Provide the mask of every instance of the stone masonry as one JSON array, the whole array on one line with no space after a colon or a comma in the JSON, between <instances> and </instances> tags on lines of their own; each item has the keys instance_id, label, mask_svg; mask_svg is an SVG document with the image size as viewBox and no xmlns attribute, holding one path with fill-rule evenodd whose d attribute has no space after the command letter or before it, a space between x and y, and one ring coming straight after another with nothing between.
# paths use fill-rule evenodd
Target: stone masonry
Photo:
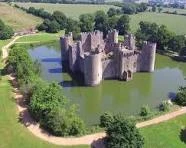
<instances>
[{"instance_id":1,"label":"stone masonry","mask_svg":"<svg viewBox=\"0 0 186 148\"><path fill-rule=\"evenodd\" d=\"M155 63L156 47L156 43L152 43L144 41L142 49L138 49L135 45L135 37L131 34L125 35L123 44L118 42L118 31L114 30L110 31L105 39L103 39L103 33L99 31L81 33L80 40L76 41L77 42L73 41L73 37L72 32L60 38L61 48L62 61L68 63L70 71L74 73L79 72L83 73L85 85L94 86L100 84L101 81L105 79L115 79L115 78L126 81L131 80L133 76L133 73L138 72L154 72Z\"/></svg>"}]
</instances>

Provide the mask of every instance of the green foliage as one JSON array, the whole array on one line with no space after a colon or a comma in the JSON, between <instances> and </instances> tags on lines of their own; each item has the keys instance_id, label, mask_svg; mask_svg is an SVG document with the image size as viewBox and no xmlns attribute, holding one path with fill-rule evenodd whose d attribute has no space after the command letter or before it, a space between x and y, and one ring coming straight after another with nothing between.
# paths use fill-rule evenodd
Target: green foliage
<instances>
[{"instance_id":1,"label":"green foliage","mask_svg":"<svg viewBox=\"0 0 186 148\"><path fill-rule=\"evenodd\" d=\"M140 116L144 116L142 117L149 116L151 113L151 111L148 105L144 105L146 106L142 106L140 110Z\"/></svg>"},{"instance_id":2,"label":"green foliage","mask_svg":"<svg viewBox=\"0 0 186 148\"><path fill-rule=\"evenodd\" d=\"M52 13L52 18L58 22L60 26L60 28L61 30L65 28L67 24L67 18L63 12L58 11L54 11L53 15Z\"/></svg>"},{"instance_id":3,"label":"green foliage","mask_svg":"<svg viewBox=\"0 0 186 148\"><path fill-rule=\"evenodd\" d=\"M156 12L156 6L154 6L156 5L152 6L152 12Z\"/></svg>"},{"instance_id":4,"label":"green foliage","mask_svg":"<svg viewBox=\"0 0 186 148\"><path fill-rule=\"evenodd\" d=\"M181 49L179 53L180 56L186 56L186 47L185 47Z\"/></svg>"},{"instance_id":5,"label":"green foliage","mask_svg":"<svg viewBox=\"0 0 186 148\"><path fill-rule=\"evenodd\" d=\"M95 15L95 21L94 19L95 23L95 28L93 29L98 30L99 30L103 32L104 36L106 36L108 29L108 17L105 13L104 11L97 11Z\"/></svg>"},{"instance_id":6,"label":"green foliage","mask_svg":"<svg viewBox=\"0 0 186 148\"><path fill-rule=\"evenodd\" d=\"M76 107L74 106L70 106L67 100L64 96L61 88L58 84L54 83L49 84L43 83L39 83L34 86L33 90L33 94L29 105L29 110L34 118L38 121L39 121L41 126L49 131L53 134L59 136L80 135L84 133L85 131L85 126L83 121L77 116L76 111Z\"/></svg>"},{"instance_id":7,"label":"green foliage","mask_svg":"<svg viewBox=\"0 0 186 148\"><path fill-rule=\"evenodd\" d=\"M166 111L169 111L170 109L170 103L167 101L162 101L162 102L159 106L159 111L164 111L162 112Z\"/></svg>"},{"instance_id":8,"label":"green foliage","mask_svg":"<svg viewBox=\"0 0 186 148\"><path fill-rule=\"evenodd\" d=\"M168 49L173 51L180 52L182 48L186 46L186 39L184 35L176 35L178 36L174 36L169 40L168 45Z\"/></svg>"},{"instance_id":9,"label":"green foliage","mask_svg":"<svg viewBox=\"0 0 186 148\"><path fill-rule=\"evenodd\" d=\"M81 32L86 32L93 31L94 27L94 19L93 15L89 14L82 14L81 16L80 14L79 21L80 19L80 24Z\"/></svg>"},{"instance_id":10,"label":"green foliage","mask_svg":"<svg viewBox=\"0 0 186 148\"><path fill-rule=\"evenodd\" d=\"M117 23L116 29L118 30L120 35L122 35L128 33L129 29L130 31L130 27L129 23L130 19L128 15L122 15L119 19Z\"/></svg>"},{"instance_id":11,"label":"green foliage","mask_svg":"<svg viewBox=\"0 0 186 148\"><path fill-rule=\"evenodd\" d=\"M23 47L15 46L10 51L8 61L8 67L11 66L13 67L13 69L17 75L17 77L21 84L27 84L35 79L36 72L38 69L38 67L35 67L33 63L31 58L28 53Z\"/></svg>"},{"instance_id":12,"label":"green foliage","mask_svg":"<svg viewBox=\"0 0 186 148\"><path fill-rule=\"evenodd\" d=\"M60 30L60 26L58 22L56 20L52 20L52 21L48 19L45 19L43 23L38 26L38 30L43 31L41 30L45 30L47 32L52 33L56 33Z\"/></svg>"},{"instance_id":13,"label":"green foliage","mask_svg":"<svg viewBox=\"0 0 186 148\"><path fill-rule=\"evenodd\" d=\"M8 26L5 25L1 19L0 20L0 38L1 40L10 39L14 34L14 32L12 28Z\"/></svg>"},{"instance_id":14,"label":"green foliage","mask_svg":"<svg viewBox=\"0 0 186 148\"><path fill-rule=\"evenodd\" d=\"M138 24L140 24L140 27L136 33L136 38L138 42L139 45L142 44L143 41L148 41L157 43L157 48L163 50L167 48L168 46L168 44L170 40L173 36L174 34L168 30L166 26L162 25L160 25L160 26L155 23L144 22L142 21Z\"/></svg>"},{"instance_id":15,"label":"green foliage","mask_svg":"<svg viewBox=\"0 0 186 148\"><path fill-rule=\"evenodd\" d=\"M124 4L122 8L123 13L126 14L134 14L139 12L143 12L147 10L148 6L147 8L147 4L143 3L138 4L134 3L124 3Z\"/></svg>"},{"instance_id":16,"label":"green foliage","mask_svg":"<svg viewBox=\"0 0 186 148\"><path fill-rule=\"evenodd\" d=\"M100 126L103 127L108 127L110 124L111 126L111 124L113 121L113 115L111 113L105 112L104 114L100 116Z\"/></svg>"},{"instance_id":17,"label":"green foliage","mask_svg":"<svg viewBox=\"0 0 186 148\"><path fill-rule=\"evenodd\" d=\"M180 87L176 95L176 97L175 102L179 105L186 106L186 87Z\"/></svg>"},{"instance_id":18,"label":"green foliage","mask_svg":"<svg viewBox=\"0 0 186 148\"><path fill-rule=\"evenodd\" d=\"M109 17L108 20L108 30L116 29L116 28L118 21L119 18L116 16L111 16L113 17Z\"/></svg>"},{"instance_id":19,"label":"green foliage","mask_svg":"<svg viewBox=\"0 0 186 148\"><path fill-rule=\"evenodd\" d=\"M113 8L111 8L107 11L107 15L110 17L117 15L118 13L117 9Z\"/></svg>"},{"instance_id":20,"label":"green foliage","mask_svg":"<svg viewBox=\"0 0 186 148\"><path fill-rule=\"evenodd\" d=\"M142 148L144 144L144 139L139 132L135 125L135 123L133 120L125 118L124 116L120 115L115 115L113 121L108 127L106 127L107 138L106 142L106 146L109 148L121 148L126 147Z\"/></svg>"},{"instance_id":21,"label":"green foliage","mask_svg":"<svg viewBox=\"0 0 186 148\"><path fill-rule=\"evenodd\" d=\"M81 29L80 28L79 22L69 18L67 20L67 26L65 32L67 34L70 32L72 32L73 36L74 39L78 39L80 34Z\"/></svg>"}]
</instances>

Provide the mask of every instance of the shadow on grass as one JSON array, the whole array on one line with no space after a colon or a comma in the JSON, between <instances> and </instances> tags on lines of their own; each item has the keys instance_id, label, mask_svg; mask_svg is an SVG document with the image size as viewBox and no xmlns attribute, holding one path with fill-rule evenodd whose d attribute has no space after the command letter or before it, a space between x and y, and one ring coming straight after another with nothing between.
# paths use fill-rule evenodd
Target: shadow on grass
<instances>
[{"instance_id":1,"label":"shadow on grass","mask_svg":"<svg viewBox=\"0 0 186 148\"><path fill-rule=\"evenodd\" d=\"M107 148L105 146L105 142L106 138L100 138L96 140L91 143L91 148Z\"/></svg>"},{"instance_id":2,"label":"shadow on grass","mask_svg":"<svg viewBox=\"0 0 186 148\"><path fill-rule=\"evenodd\" d=\"M181 141L185 143L186 145L186 129L184 128L185 129L181 129L180 133L180 137L179 135Z\"/></svg>"}]
</instances>

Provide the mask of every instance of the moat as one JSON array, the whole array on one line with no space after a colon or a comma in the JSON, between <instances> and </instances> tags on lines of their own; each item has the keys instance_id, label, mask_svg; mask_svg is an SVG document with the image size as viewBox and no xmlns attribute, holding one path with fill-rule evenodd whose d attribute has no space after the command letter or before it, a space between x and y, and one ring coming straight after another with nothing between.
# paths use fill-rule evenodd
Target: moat
<instances>
[{"instance_id":1,"label":"moat","mask_svg":"<svg viewBox=\"0 0 186 148\"><path fill-rule=\"evenodd\" d=\"M93 87L86 87L82 85L75 80L66 72L62 72L61 59L61 52L58 46L52 45L43 45L35 47L29 49L29 53L33 59L37 59L41 64L41 76L46 80L51 81L55 81L61 84L63 87L65 95L71 100L71 102L79 105L79 111L80 115L87 123L92 124L98 123L99 117L103 112L108 111L115 113L121 112L129 115L133 115L138 113L141 106L147 104L151 107L155 108L161 101L166 99L170 96L174 95L180 85L186 84L186 63L178 62L173 61L168 57L156 54L156 60L155 71L152 73L136 73L132 81L127 82L115 80L107 80L103 81L99 86Z\"/></svg>"}]
</instances>

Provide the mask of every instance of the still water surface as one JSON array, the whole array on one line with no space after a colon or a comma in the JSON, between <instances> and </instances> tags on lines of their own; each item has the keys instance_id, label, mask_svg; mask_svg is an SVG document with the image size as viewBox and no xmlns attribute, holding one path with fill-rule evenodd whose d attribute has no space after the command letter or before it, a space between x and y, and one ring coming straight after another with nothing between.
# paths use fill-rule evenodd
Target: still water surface
<instances>
[{"instance_id":1,"label":"still water surface","mask_svg":"<svg viewBox=\"0 0 186 148\"><path fill-rule=\"evenodd\" d=\"M48 81L55 81L61 84L63 87L65 95L70 99L72 103L75 103L79 105L79 112L81 117L89 124L93 124L98 123L100 115L106 111L117 113L121 112L127 115L132 115L138 113L142 105L148 105L153 108L157 107L158 104L163 100L167 99L171 95L176 92L180 85L186 85L186 80L183 79L186 77L186 63L176 62L165 56L160 55L156 54L156 67L155 72L151 73L138 73L134 74L133 81L126 82L115 80L106 80L102 82L99 86L93 87L87 87L80 85L74 80L71 77L68 73L62 72L61 59L59 47L51 45L43 45L41 46L33 47L28 50L29 53L34 60L37 59L41 64L41 74L42 78Z\"/></svg>"}]
</instances>

